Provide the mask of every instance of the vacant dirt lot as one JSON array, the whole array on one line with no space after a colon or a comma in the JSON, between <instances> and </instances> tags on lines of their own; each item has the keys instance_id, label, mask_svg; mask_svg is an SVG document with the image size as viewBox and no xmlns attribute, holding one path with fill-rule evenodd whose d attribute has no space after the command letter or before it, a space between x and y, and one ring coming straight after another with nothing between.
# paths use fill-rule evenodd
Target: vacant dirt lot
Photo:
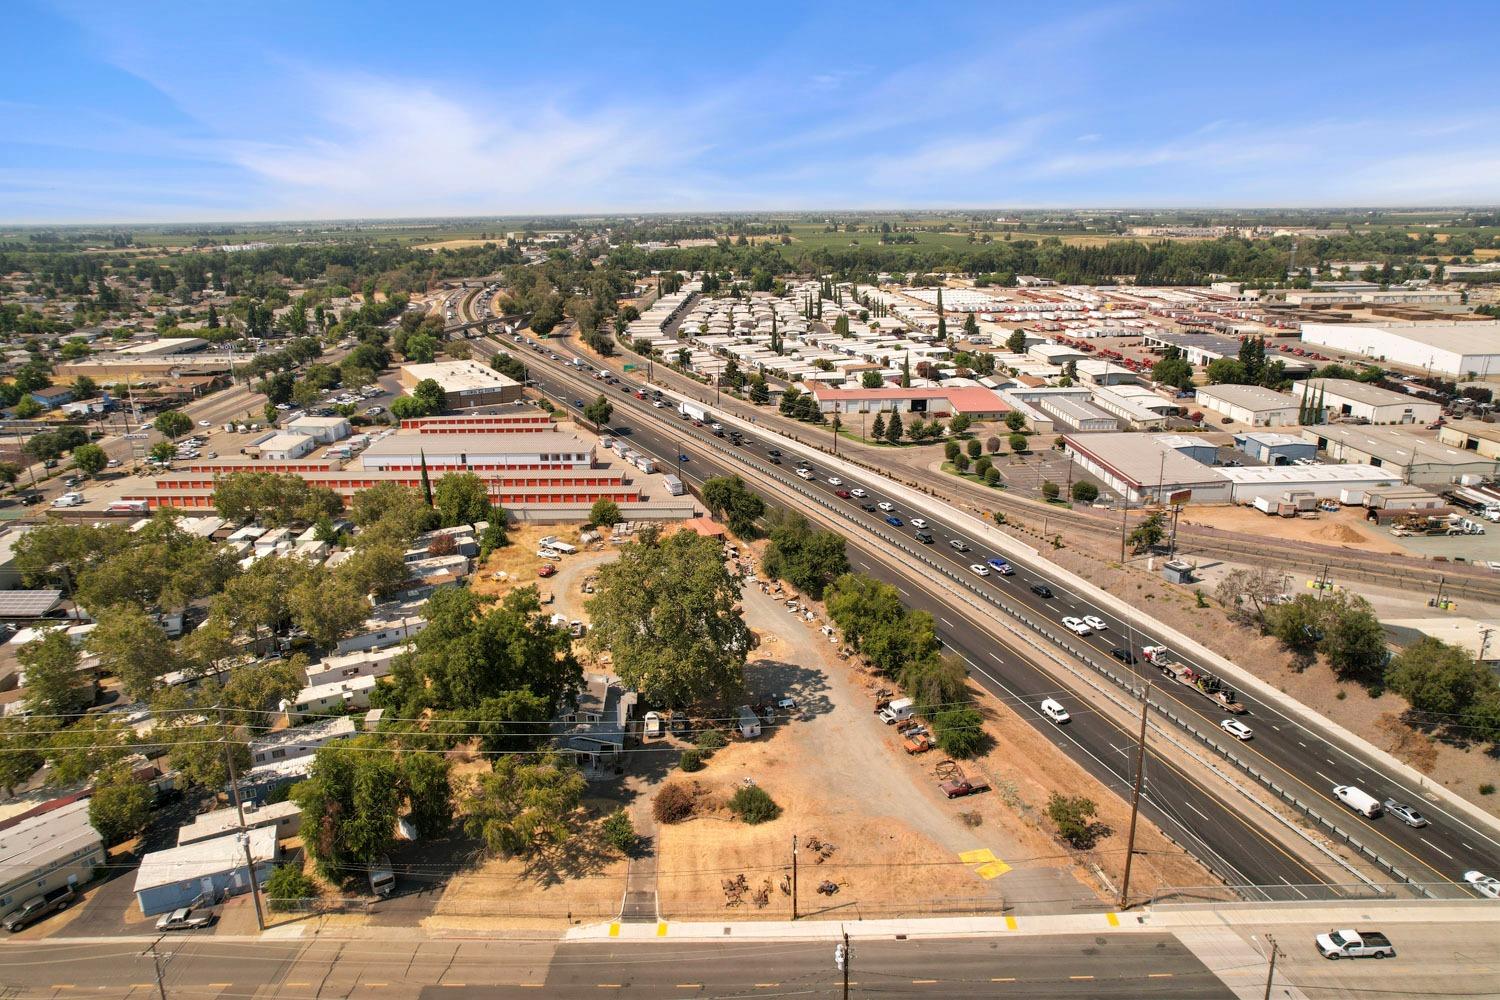
<instances>
[{"instance_id":1,"label":"vacant dirt lot","mask_svg":"<svg viewBox=\"0 0 1500 1000\"><path fill-rule=\"evenodd\" d=\"M1320 512L1316 519L1296 518L1273 518L1252 508L1224 506L1188 508L1182 519L1183 523L1201 525L1253 535L1274 533L1277 538L1335 545L1362 551L1400 554L1405 552L1385 530L1367 522L1352 508L1334 512Z\"/></svg>"}]
</instances>

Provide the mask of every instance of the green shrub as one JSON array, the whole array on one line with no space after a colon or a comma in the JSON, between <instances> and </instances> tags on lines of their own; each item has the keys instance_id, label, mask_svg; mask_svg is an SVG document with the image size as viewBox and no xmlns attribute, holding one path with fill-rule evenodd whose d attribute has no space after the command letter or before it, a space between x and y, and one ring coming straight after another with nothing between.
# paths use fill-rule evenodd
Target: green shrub
<instances>
[{"instance_id":1,"label":"green shrub","mask_svg":"<svg viewBox=\"0 0 1500 1000\"><path fill-rule=\"evenodd\" d=\"M938 713L933 719L932 728L938 746L951 757L965 759L977 756L983 752L989 741L982 727L983 719L979 712L972 708L956 708Z\"/></svg>"},{"instance_id":2,"label":"green shrub","mask_svg":"<svg viewBox=\"0 0 1500 1000\"><path fill-rule=\"evenodd\" d=\"M746 824L755 825L776 819L782 812L781 808L760 786L742 786L729 801L729 809Z\"/></svg>"},{"instance_id":3,"label":"green shrub","mask_svg":"<svg viewBox=\"0 0 1500 1000\"><path fill-rule=\"evenodd\" d=\"M609 815L602 823L602 830L607 841L623 854L628 852L637 844L637 835L628 813L623 809L619 809Z\"/></svg>"},{"instance_id":4,"label":"green shrub","mask_svg":"<svg viewBox=\"0 0 1500 1000\"><path fill-rule=\"evenodd\" d=\"M1486 782L1479 786L1479 791L1481 795L1486 795L1486 796L1494 794L1496 787L1493 783Z\"/></svg>"},{"instance_id":5,"label":"green shrub","mask_svg":"<svg viewBox=\"0 0 1500 1000\"><path fill-rule=\"evenodd\" d=\"M996 486L1000 481L1002 477L999 469L992 466L984 471L984 479L987 485L992 486Z\"/></svg>"},{"instance_id":6,"label":"green shrub","mask_svg":"<svg viewBox=\"0 0 1500 1000\"><path fill-rule=\"evenodd\" d=\"M1060 494L1060 487L1056 483L1049 480L1042 483L1041 488L1041 492L1044 498L1050 502L1057 500Z\"/></svg>"},{"instance_id":7,"label":"green shrub","mask_svg":"<svg viewBox=\"0 0 1500 1000\"><path fill-rule=\"evenodd\" d=\"M278 911L299 909L309 900L318 895L317 885L294 864L284 864L274 870L264 885L264 891L271 908Z\"/></svg>"},{"instance_id":8,"label":"green shrub","mask_svg":"<svg viewBox=\"0 0 1500 1000\"><path fill-rule=\"evenodd\" d=\"M705 765L703 752L697 749L690 748L682 751L680 756L679 765L683 771L691 773L702 770Z\"/></svg>"},{"instance_id":9,"label":"green shrub","mask_svg":"<svg viewBox=\"0 0 1500 1000\"><path fill-rule=\"evenodd\" d=\"M653 815L658 822L670 824L680 822L691 817L695 808L695 796L692 790L682 784L673 783L665 785L659 789L653 802Z\"/></svg>"},{"instance_id":10,"label":"green shrub","mask_svg":"<svg viewBox=\"0 0 1500 1000\"><path fill-rule=\"evenodd\" d=\"M1082 503L1093 503L1099 495L1098 487L1093 483L1085 481L1074 482L1070 491L1074 501Z\"/></svg>"},{"instance_id":11,"label":"green shrub","mask_svg":"<svg viewBox=\"0 0 1500 1000\"><path fill-rule=\"evenodd\" d=\"M727 745L727 740L723 732L718 729L706 729L698 735L696 742L697 748L709 754Z\"/></svg>"},{"instance_id":12,"label":"green shrub","mask_svg":"<svg viewBox=\"0 0 1500 1000\"><path fill-rule=\"evenodd\" d=\"M1050 797L1047 806L1047 814L1056 827L1061 838L1071 846L1078 849L1089 849L1104 835L1109 832L1107 825L1093 820L1097 807L1093 801L1083 796L1065 796L1055 792Z\"/></svg>"}]
</instances>

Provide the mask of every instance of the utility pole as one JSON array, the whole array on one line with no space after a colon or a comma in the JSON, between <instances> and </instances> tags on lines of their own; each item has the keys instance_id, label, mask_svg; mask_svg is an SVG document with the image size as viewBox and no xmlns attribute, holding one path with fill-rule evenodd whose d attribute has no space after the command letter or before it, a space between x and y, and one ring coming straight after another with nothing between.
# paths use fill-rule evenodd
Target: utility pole
<instances>
[{"instance_id":1,"label":"utility pole","mask_svg":"<svg viewBox=\"0 0 1500 1000\"><path fill-rule=\"evenodd\" d=\"M1120 535L1120 560L1123 566L1126 560L1126 535L1128 512L1128 503L1122 496L1121 501L1121 514L1122 512Z\"/></svg>"},{"instance_id":2,"label":"utility pole","mask_svg":"<svg viewBox=\"0 0 1500 1000\"><path fill-rule=\"evenodd\" d=\"M247 876L254 906L258 929L264 932L266 924L256 878L253 858L236 771L225 725L223 706L216 706L221 730L220 741L223 747L231 792L237 813L247 864Z\"/></svg>"},{"instance_id":3,"label":"utility pole","mask_svg":"<svg viewBox=\"0 0 1500 1000\"><path fill-rule=\"evenodd\" d=\"M1127 851L1119 903L1120 910L1127 908L1129 887L1138 814L1139 803L1143 781L1147 726L1149 710L1149 694L1152 686L1149 680L1142 697L1141 722L1136 759L1133 791L1127 841Z\"/></svg>"},{"instance_id":4,"label":"utility pole","mask_svg":"<svg viewBox=\"0 0 1500 1000\"><path fill-rule=\"evenodd\" d=\"M1279 950L1272 935L1267 934L1267 941L1270 947L1269 964L1268 973L1263 996L1263 1000L1270 1000L1271 992L1274 979L1276 962Z\"/></svg>"},{"instance_id":5,"label":"utility pole","mask_svg":"<svg viewBox=\"0 0 1500 1000\"><path fill-rule=\"evenodd\" d=\"M166 1000L166 996L164 988L163 975L158 953L156 947L159 939L153 939L150 945L150 948L160 1000Z\"/></svg>"},{"instance_id":6,"label":"utility pole","mask_svg":"<svg viewBox=\"0 0 1500 1000\"><path fill-rule=\"evenodd\" d=\"M850 981L849 977L852 958L847 931L843 932L843 939L840 963L843 975L843 987L842 994L843 1000L848 1000Z\"/></svg>"},{"instance_id":7,"label":"utility pole","mask_svg":"<svg viewBox=\"0 0 1500 1000\"><path fill-rule=\"evenodd\" d=\"M792 861L791 884L792 919L796 921L798 914L798 861L797 834L792 834Z\"/></svg>"}]
</instances>

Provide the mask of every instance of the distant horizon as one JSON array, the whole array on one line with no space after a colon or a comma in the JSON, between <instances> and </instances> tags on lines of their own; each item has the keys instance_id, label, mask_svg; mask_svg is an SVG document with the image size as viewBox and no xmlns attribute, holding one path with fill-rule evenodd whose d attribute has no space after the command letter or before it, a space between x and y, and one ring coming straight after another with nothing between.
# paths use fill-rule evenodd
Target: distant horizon
<instances>
[{"instance_id":1,"label":"distant horizon","mask_svg":"<svg viewBox=\"0 0 1500 1000\"><path fill-rule=\"evenodd\" d=\"M999 203L1042 210L1104 205L1206 210L1500 204L1500 64L1455 53L1495 51L1500 31L1492 3L1463 0L1424 9L1375 4L1352 15L1287 0L1264 0L1253 8L1172 0L1094 0L1015 9L962 0L923 10L885 0L713 8L664 0L641 12L599 2L505 7L462 0L434 12L397 3L221 4L15 0L6 11L12 64L0 87L7 132L0 146L0 217L9 225L151 225L380 219L847 211L878 204L938 212Z\"/></svg>"}]
</instances>

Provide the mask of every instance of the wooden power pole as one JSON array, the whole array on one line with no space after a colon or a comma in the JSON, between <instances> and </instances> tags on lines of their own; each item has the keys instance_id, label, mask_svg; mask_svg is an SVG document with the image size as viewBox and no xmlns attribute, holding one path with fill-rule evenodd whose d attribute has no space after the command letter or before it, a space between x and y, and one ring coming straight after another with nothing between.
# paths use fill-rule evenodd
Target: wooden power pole
<instances>
[{"instance_id":1,"label":"wooden power pole","mask_svg":"<svg viewBox=\"0 0 1500 1000\"><path fill-rule=\"evenodd\" d=\"M1140 796L1142 788L1151 684L1149 680L1142 698L1141 721L1135 767L1135 772L1127 841L1127 848L1119 904L1119 909L1125 909L1127 905L1137 823Z\"/></svg>"}]
</instances>

